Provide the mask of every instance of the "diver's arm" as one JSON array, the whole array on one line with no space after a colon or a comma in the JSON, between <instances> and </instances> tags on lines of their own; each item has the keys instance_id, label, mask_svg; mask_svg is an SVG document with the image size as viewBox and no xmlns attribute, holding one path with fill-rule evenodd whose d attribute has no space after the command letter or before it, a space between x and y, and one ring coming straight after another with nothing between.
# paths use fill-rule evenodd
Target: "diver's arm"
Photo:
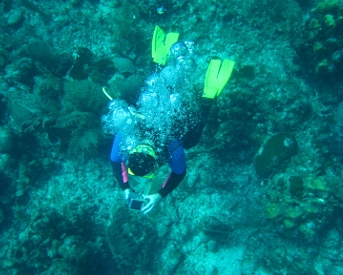
<instances>
[{"instance_id":1,"label":"diver's arm","mask_svg":"<svg viewBox=\"0 0 343 275\"><path fill-rule=\"evenodd\" d=\"M184 149L182 143L181 139L176 139L170 143L168 147L169 155L169 165L173 171L171 173L163 184L161 188L158 192L163 198L173 191L180 183L184 178L186 174L186 161Z\"/></svg>"},{"instance_id":2,"label":"diver's arm","mask_svg":"<svg viewBox=\"0 0 343 275\"><path fill-rule=\"evenodd\" d=\"M157 192L164 198L176 188L181 182L185 176L186 174L186 170L183 170L185 171L181 174L177 174L173 172L171 172L171 173L166 180L159 191Z\"/></svg>"},{"instance_id":3,"label":"diver's arm","mask_svg":"<svg viewBox=\"0 0 343 275\"><path fill-rule=\"evenodd\" d=\"M123 160L120 156L120 149L119 145L121 141L121 135L117 134L114 140L111 152L111 156L110 157L113 173L118 183L122 190L130 189L130 186L128 180L128 176L127 169Z\"/></svg>"},{"instance_id":4,"label":"diver's arm","mask_svg":"<svg viewBox=\"0 0 343 275\"><path fill-rule=\"evenodd\" d=\"M143 198L149 199L149 203L142 208L143 213L146 214L152 210L160 201L161 199L165 197L175 189L180 183L186 175L186 164L185 153L182 145L182 141L180 139L176 139L170 143L168 147L169 157L169 166L171 167L172 171L168 177L163 184L161 188L157 193L146 196Z\"/></svg>"},{"instance_id":5,"label":"diver's arm","mask_svg":"<svg viewBox=\"0 0 343 275\"><path fill-rule=\"evenodd\" d=\"M111 162L113 173L119 185L122 190L130 189L131 188L129 184L128 177L127 169L124 162L112 162L111 160Z\"/></svg>"},{"instance_id":6,"label":"diver's arm","mask_svg":"<svg viewBox=\"0 0 343 275\"><path fill-rule=\"evenodd\" d=\"M186 169L182 174L177 174L173 172L171 173L161 188L158 193L153 194L146 196L144 196L144 198L149 200L148 204L147 204L141 209L145 215L146 214L149 213L160 201L162 199L175 189L177 187L184 177L186 173Z\"/></svg>"}]
</instances>

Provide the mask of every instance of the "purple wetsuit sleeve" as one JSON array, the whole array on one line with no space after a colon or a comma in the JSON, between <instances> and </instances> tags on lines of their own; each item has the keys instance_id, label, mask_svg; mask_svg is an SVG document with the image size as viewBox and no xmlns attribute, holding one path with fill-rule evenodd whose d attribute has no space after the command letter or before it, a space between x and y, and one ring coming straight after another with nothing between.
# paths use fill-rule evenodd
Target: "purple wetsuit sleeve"
<instances>
[{"instance_id":1,"label":"purple wetsuit sleeve","mask_svg":"<svg viewBox=\"0 0 343 275\"><path fill-rule=\"evenodd\" d=\"M181 174L185 171L186 167L186 163L185 152L183 147L182 142L180 139L176 139L170 143L168 147L169 159L169 165L171 168L173 173L177 174Z\"/></svg>"},{"instance_id":2,"label":"purple wetsuit sleeve","mask_svg":"<svg viewBox=\"0 0 343 275\"><path fill-rule=\"evenodd\" d=\"M121 156L120 155L120 147L119 145L121 141L121 135L117 134L114 140L112 148L110 157L113 173L118 183L122 190L124 190L130 188L130 186L128 180L128 176L127 169L125 165L125 157Z\"/></svg>"},{"instance_id":3,"label":"purple wetsuit sleeve","mask_svg":"<svg viewBox=\"0 0 343 275\"><path fill-rule=\"evenodd\" d=\"M158 192L163 198L164 198L176 188L181 182L185 176L186 174L186 170L181 174L176 174L173 172L170 174L163 184L161 188Z\"/></svg>"},{"instance_id":4,"label":"purple wetsuit sleeve","mask_svg":"<svg viewBox=\"0 0 343 275\"><path fill-rule=\"evenodd\" d=\"M121 162L122 160L120 156L120 146L119 146L122 140L121 135L119 134L117 134L114 139L111 152L110 159L113 162Z\"/></svg>"},{"instance_id":5,"label":"purple wetsuit sleeve","mask_svg":"<svg viewBox=\"0 0 343 275\"><path fill-rule=\"evenodd\" d=\"M163 184L160 190L159 189L159 194L164 198L178 186L185 176L186 174L186 161L184 149L182 143L181 139L177 139L170 143L168 147L169 157L169 166L171 167L172 171L171 173Z\"/></svg>"}]
</instances>

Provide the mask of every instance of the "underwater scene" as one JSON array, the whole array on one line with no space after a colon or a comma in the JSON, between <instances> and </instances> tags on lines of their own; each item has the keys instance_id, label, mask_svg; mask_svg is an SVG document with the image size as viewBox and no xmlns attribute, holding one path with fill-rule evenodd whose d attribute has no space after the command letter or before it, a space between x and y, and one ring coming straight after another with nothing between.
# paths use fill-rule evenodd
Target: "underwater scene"
<instances>
[{"instance_id":1,"label":"underwater scene","mask_svg":"<svg viewBox=\"0 0 343 275\"><path fill-rule=\"evenodd\" d=\"M317 275L343 275L343 0L225 0L166 0L162 1L142 0L1 0L0 79L0 275L7 275L167 275L171 274L232 275Z\"/></svg>"}]
</instances>

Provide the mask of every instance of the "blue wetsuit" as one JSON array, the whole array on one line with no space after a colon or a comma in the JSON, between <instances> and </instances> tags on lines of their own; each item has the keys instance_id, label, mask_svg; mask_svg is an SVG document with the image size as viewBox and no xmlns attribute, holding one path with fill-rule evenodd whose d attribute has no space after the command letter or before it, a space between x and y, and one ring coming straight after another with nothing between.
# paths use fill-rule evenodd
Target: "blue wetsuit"
<instances>
[{"instance_id":1,"label":"blue wetsuit","mask_svg":"<svg viewBox=\"0 0 343 275\"><path fill-rule=\"evenodd\" d=\"M186 175L186 161L184 149L181 139L176 139L171 141L168 145L166 156L157 156L159 160L166 159L172 171L163 184L158 192L163 198L165 197L176 188ZM122 152L120 148L120 144L122 139L120 135L121 134L117 134L114 140L110 157L113 170L115 176L122 190L130 188L128 178L127 169L125 163L127 159L127 155Z\"/></svg>"}]
</instances>

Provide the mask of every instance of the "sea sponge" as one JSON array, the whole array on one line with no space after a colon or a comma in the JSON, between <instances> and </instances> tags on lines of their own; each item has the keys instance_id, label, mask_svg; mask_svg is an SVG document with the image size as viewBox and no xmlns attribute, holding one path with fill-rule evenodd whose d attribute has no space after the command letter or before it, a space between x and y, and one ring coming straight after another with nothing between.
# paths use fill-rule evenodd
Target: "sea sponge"
<instances>
[{"instance_id":1,"label":"sea sponge","mask_svg":"<svg viewBox=\"0 0 343 275\"><path fill-rule=\"evenodd\" d=\"M336 10L339 6L339 0L325 0L323 1L318 3L316 7L311 11L313 12L324 13Z\"/></svg>"},{"instance_id":2,"label":"sea sponge","mask_svg":"<svg viewBox=\"0 0 343 275\"><path fill-rule=\"evenodd\" d=\"M336 26L334 16L330 14L326 14L328 15L325 15L324 19L324 23L327 28L335 28Z\"/></svg>"},{"instance_id":3,"label":"sea sponge","mask_svg":"<svg viewBox=\"0 0 343 275\"><path fill-rule=\"evenodd\" d=\"M319 191L329 191L330 189L324 175L319 177L309 177L305 178L304 185L309 189Z\"/></svg>"},{"instance_id":4,"label":"sea sponge","mask_svg":"<svg viewBox=\"0 0 343 275\"><path fill-rule=\"evenodd\" d=\"M285 227L289 229L290 228L292 228L296 225L295 222L289 219L285 219L283 222Z\"/></svg>"},{"instance_id":5,"label":"sea sponge","mask_svg":"<svg viewBox=\"0 0 343 275\"><path fill-rule=\"evenodd\" d=\"M302 209L298 206L290 206L286 209L285 213L285 217L286 216L290 218L294 218L293 219L300 217L303 213Z\"/></svg>"},{"instance_id":6,"label":"sea sponge","mask_svg":"<svg viewBox=\"0 0 343 275\"><path fill-rule=\"evenodd\" d=\"M316 53L318 53L322 52L325 48L322 43L321 43L317 41L317 42L314 43L313 48Z\"/></svg>"},{"instance_id":7,"label":"sea sponge","mask_svg":"<svg viewBox=\"0 0 343 275\"><path fill-rule=\"evenodd\" d=\"M308 201L303 204L303 210L308 213L312 213L314 214L319 212L320 210L320 205L311 201Z\"/></svg>"},{"instance_id":8,"label":"sea sponge","mask_svg":"<svg viewBox=\"0 0 343 275\"><path fill-rule=\"evenodd\" d=\"M274 218L280 215L281 213L281 208L276 204L270 204L266 209L265 213L267 218Z\"/></svg>"},{"instance_id":9,"label":"sea sponge","mask_svg":"<svg viewBox=\"0 0 343 275\"><path fill-rule=\"evenodd\" d=\"M329 71L329 63L327 59L325 59L317 63L316 67L315 68L316 73L328 73Z\"/></svg>"},{"instance_id":10,"label":"sea sponge","mask_svg":"<svg viewBox=\"0 0 343 275\"><path fill-rule=\"evenodd\" d=\"M297 142L293 135L289 133L280 133L271 137L260 150L255 158L255 171L258 177L262 179L265 179L269 177L282 166L282 164L296 154L298 146Z\"/></svg>"},{"instance_id":11,"label":"sea sponge","mask_svg":"<svg viewBox=\"0 0 343 275\"><path fill-rule=\"evenodd\" d=\"M319 29L321 26L318 20L313 18L313 20L312 18L309 24L309 27L312 29Z\"/></svg>"}]
</instances>

